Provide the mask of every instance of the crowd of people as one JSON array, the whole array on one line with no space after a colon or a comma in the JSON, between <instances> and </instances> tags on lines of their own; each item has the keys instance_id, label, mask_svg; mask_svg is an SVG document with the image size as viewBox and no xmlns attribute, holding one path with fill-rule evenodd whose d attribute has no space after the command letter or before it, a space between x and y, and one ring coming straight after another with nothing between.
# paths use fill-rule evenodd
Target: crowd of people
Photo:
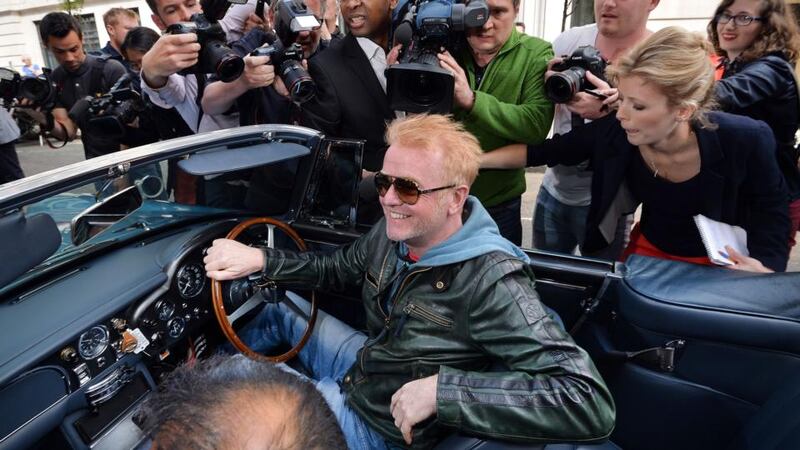
<instances>
[{"instance_id":1,"label":"crowd of people","mask_svg":"<svg viewBox=\"0 0 800 450\"><path fill-rule=\"evenodd\" d=\"M396 63L403 46L392 41L394 0L308 0L304 2L318 25L293 34L316 94L300 101L268 56L250 53L275 41L272 28L282 0L274 0L260 16L255 1L233 6L218 20L232 52L242 58L241 75L186 73L202 58L203 44L195 33L160 33L140 26L134 13L116 7L103 17L111 40L98 56L85 53L78 21L63 12L45 15L39 27L42 40L60 64L50 75L58 90L52 109L27 109L51 137L67 141L80 129L87 158L163 139L242 125L265 123L301 124L333 137L365 140L364 181L375 189L362 189L360 220L374 225L371 232L329 255L303 254L248 247L229 240L217 240L204 259L208 276L223 281L261 272L272 280L302 280L317 287L360 285L367 314L367 334L323 314L312 339L299 355L343 431L348 448L391 448L398 445L430 446L452 429L493 437L527 441L588 441L606 438L613 428L614 402L585 351L579 348L538 298L522 250L521 195L526 189L523 167L548 165L532 217L534 248L618 260L637 254L701 264L713 264L693 218L699 215L746 230L748 255L727 247L728 268L760 272L784 270L800 223L800 173L795 135L800 119L800 101L794 67L800 51L797 21L785 0L722 0L709 23L707 36L672 27L653 32L647 29L648 17L660 0L594 0L596 23L564 31L552 44L520 32L516 22L521 0L486 0L489 13L483 26L466 29L461 46L437 54L439 66L454 78L451 117L393 110L387 91L387 68ZM105 92L126 74L146 102L153 124L113 138L85 132L90 126L75 106L87 95ZM293 311L271 304L242 332L253 349L265 350L305 329L303 319ZM194 180L197 190L190 200L214 206L243 202L242 184L222 177ZM602 60L580 72L576 90L560 100L549 91L548 81L569 66L573 52L586 52L590 45ZM160 31L193 19L203 8L196 0L147 0ZM2 143L3 172L14 163ZM206 425L173 423L173 428L191 430ZM157 422L155 440L168 438ZM7 129L0 111L0 137ZM634 225L634 212L641 205L641 218ZM339 14L347 32L337 29Z\"/></svg>"}]
</instances>

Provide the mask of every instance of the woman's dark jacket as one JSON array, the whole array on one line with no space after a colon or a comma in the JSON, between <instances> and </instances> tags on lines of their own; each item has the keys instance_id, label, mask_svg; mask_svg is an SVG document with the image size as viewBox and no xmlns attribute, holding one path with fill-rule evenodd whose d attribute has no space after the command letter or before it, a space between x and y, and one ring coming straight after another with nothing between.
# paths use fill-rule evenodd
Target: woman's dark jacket
<instances>
[{"instance_id":1,"label":"woman's dark jacket","mask_svg":"<svg viewBox=\"0 0 800 450\"><path fill-rule=\"evenodd\" d=\"M733 61L726 66L722 79L716 83L716 96L721 108L727 112L746 116L766 122L774 133L777 143L778 165L786 180L791 199L800 199L800 172L797 167L798 157L795 147L795 136L800 120L800 105L798 101L798 92L793 68L782 53L772 53L750 62Z\"/></svg>"},{"instance_id":2,"label":"woman's dark jacket","mask_svg":"<svg viewBox=\"0 0 800 450\"><path fill-rule=\"evenodd\" d=\"M700 190L697 194L703 198L703 214L711 219L743 227L747 232L750 255L775 271L785 271L789 253L788 240L790 224L788 214L788 196L783 178L780 174L774 155L776 143L767 124L745 117L715 112L709 114L710 121L718 126L715 131L694 125L701 153ZM587 219L587 229L582 251L589 254L607 247L620 216L634 211L640 202L630 194L625 181L639 148L630 144L619 122L612 114L540 144L528 146L527 166L575 165L588 159L594 172L592 183L592 201Z\"/></svg>"}]
</instances>

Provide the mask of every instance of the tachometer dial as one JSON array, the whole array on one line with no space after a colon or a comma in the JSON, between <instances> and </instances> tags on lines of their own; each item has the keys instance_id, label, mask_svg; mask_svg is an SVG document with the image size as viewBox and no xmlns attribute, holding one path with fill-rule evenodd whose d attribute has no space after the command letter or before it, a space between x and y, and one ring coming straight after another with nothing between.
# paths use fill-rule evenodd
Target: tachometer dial
<instances>
[{"instance_id":1,"label":"tachometer dial","mask_svg":"<svg viewBox=\"0 0 800 450\"><path fill-rule=\"evenodd\" d=\"M164 321L169 320L172 316L176 309L174 304L168 300L161 300L156 303L156 309L157 315L159 320Z\"/></svg>"},{"instance_id":2,"label":"tachometer dial","mask_svg":"<svg viewBox=\"0 0 800 450\"><path fill-rule=\"evenodd\" d=\"M98 325L83 333L79 339L79 353L82 358L86 360L94 359L105 351L109 343L109 334L107 328L101 325Z\"/></svg>"},{"instance_id":3,"label":"tachometer dial","mask_svg":"<svg viewBox=\"0 0 800 450\"><path fill-rule=\"evenodd\" d=\"M181 317L175 317L169 321L167 325L169 336L173 338L177 338L181 335L185 328L185 320Z\"/></svg>"},{"instance_id":4,"label":"tachometer dial","mask_svg":"<svg viewBox=\"0 0 800 450\"><path fill-rule=\"evenodd\" d=\"M195 263L183 266L177 273L177 285L180 295L184 298L192 298L200 294L205 284L205 277L204 268L199 264Z\"/></svg>"}]
</instances>

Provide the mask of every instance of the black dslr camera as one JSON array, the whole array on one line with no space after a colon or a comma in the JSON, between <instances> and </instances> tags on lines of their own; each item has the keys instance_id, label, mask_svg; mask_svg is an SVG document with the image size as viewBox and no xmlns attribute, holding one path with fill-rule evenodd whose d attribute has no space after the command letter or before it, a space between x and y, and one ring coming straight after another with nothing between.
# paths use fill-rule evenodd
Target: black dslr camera
<instances>
[{"instance_id":1,"label":"black dslr camera","mask_svg":"<svg viewBox=\"0 0 800 450\"><path fill-rule=\"evenodd\" d=\"M86 123L87 131L108 137L117 138L123 138L126 134L127 127L146 109L145 105L139 93L131 88L131 75L126 73L112 86L108 93L95 97L89 96L77 102L69 111L70 117L77 123Z\"/></svg>"},{"instance_id":2,"label":"black dslr camera","mask_svg":"<svg viewBox=\"0 0 800 450\"><path fill-rule=\"evenodd\" d=\"M16 71L6 68L0 68L0 97L7 106L15 99L19 100L26 99L31 102L30 107L42 107L45 109L52 109L55 98L55 90L49 78L50 69L45 68L43 75L36 77L29 77L23 78Z\"/></svg>"},{"instance_id":3,"label":"black dslr camera","mask_svg":"<svg viewBox=\"0 0 800 450\"><path fill-rule=\"evenodd\" d=\"M244 69L244 61L226 45L226 33L216 21L209 21L203 13L192 14L190 22L182 22L171 25L166 29L166 34L180 34L195 33L201 48L198 63L189 68L182 70L180 74L201 73L215 73L221 81L228 82L235 80L241 75Z\"/></svg>"},{"instance_id":4,"label":"black dslr camera","mask_svg":"<svg viewBox=\"0 0 800 450\"><path fill-rule=\"evenodd\" d=\"M549 99L556 103L565 103L569 101L579 92L585 91L596 87L586 80L586 73L589 72L601 79L605 79L604 73L607 64L597 49L592 46L582 46L577 49L561 63L554 65L552 69L557 72L547 79L545 83L545 91Z\"/></svg>"},{"instance_id":5,"label":"black dslr camera","mask_svg":"<svg viewBox=\"0 0 800 450\"><path fill-rule=\"evenodd\" d=\"M389 67L386 72L388 97L391 109L417 113L423 112L442 113L451 113L454 87L454 77L450 72L440 67L437 54L448 48L453 54L457 43L463 41L463 32L468 28L481 28L488 18L489 10L485 0L469 0L465 3L460 3L453 0L401 0L394 12L393 20L394 40L403 45L402 53L399 58L399 63Z\"/></svg>"},{"instance_id":6,"label":"black dslr camera","mask_svg":"<svg viewBox=\"0 0 800 450\"><path fill-rule=\"evenodd\" d=\"M302 103L312 98L316 93L316 85L308 73L301 64L304 56L302 46L295 41L299 33L303 31L313 31L321 25L301 0L274 0L279 2L274 20L275 33L267 33L266 38L267 46L258 48L249 54L253 56L270 56L270 62L277 70L277 74L284 83L290 93L292 100L297 103Z\"/></svg>"}]
</instances>

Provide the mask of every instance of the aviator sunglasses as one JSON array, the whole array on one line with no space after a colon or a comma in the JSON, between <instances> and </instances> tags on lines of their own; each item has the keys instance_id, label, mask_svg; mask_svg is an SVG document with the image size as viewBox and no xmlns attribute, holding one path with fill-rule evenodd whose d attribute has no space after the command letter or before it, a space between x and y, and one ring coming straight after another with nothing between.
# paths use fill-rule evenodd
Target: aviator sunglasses
<instances>
[{"instance_id":1,"label":"aviator sunglasses","mask_svg":"<svg viewBox=\"0 0 800 450\"><path fill-rule=\"evenodd\" d=\"M378 193L381 197L385 196L392 184L398 197L404 203L410 205L416 204L421 195L455 187L455 184L429 189L421 190L416 182L405 178L395 177L389 176L378 171L374 177L374 183Z\"/></svg>"}]
</instances>

